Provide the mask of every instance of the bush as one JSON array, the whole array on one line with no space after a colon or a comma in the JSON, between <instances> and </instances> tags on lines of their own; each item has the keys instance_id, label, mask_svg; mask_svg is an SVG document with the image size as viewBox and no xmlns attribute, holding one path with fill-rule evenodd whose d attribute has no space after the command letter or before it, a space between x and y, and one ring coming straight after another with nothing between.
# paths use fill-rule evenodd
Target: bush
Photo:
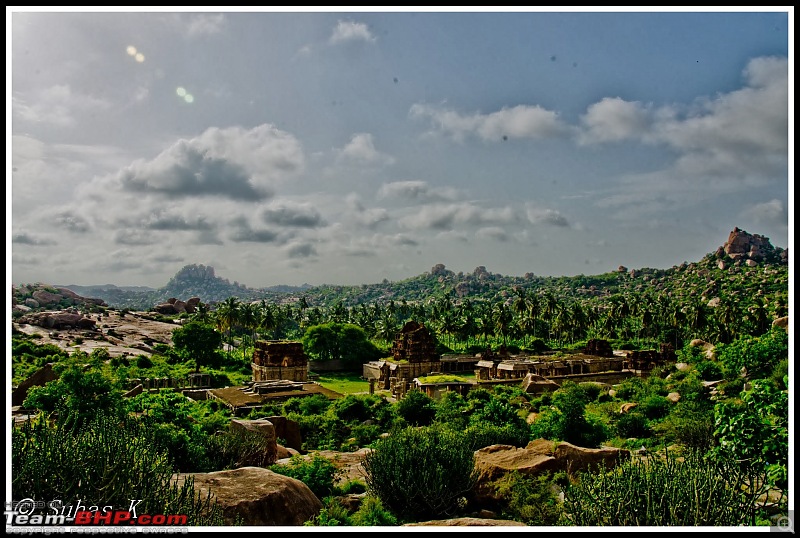
<instances>
[{"instance_id":1,"label":"bush","mask_svg":"<svg viewBox=\"0 0 800 538\"><path fill-rule=\"evenodd\" d=\"M478 450L482 448L496 444L501 444L512 445L518 447L523 447L527 445L530 440L530 434L528 426L519 427L508 425L501 426L485 423L475 423L463 431L473 450Z\"/></svg>"},{"instance_id":2,"label":"bush","mask_svg":"<svg viewBox=\"0 0 800 538\"><path fill-rule=\"evenodd\" d=\"M753 477L743 474L736 463L730 460L704 457L697 453L690 452L681 460L671 453L655 454L643 459L628 460L610 472L580 473L579 479L566 487L564 502L566 524L577 526L729 526L754 525L760 497L767 488L746 488L747 483L761 483L762 477L752 482Z\"/></svg>"},{"instance_id":3,"label":"bush","mask_svg":"<svg viewBox=\"0 0 800 538\"><path fill-rule=\"evenodd\" d=\"M335 483L341 473L330 460L317 454L309 460L300 455L293 455L287 464L278 464L268 467L274 472L297 479L305 483L316 496L321 499L331 495L335 490Z\"/></svg>"},{"instance_id":4,"label":"bush","mask_svg":"<svg viewBox=\"0 0 800 538\"><path fill-rule=\"evenodd\" d=\"M112 506L119 509L127 509L132 499L143 499L138 508L139 513L162 514L187 514L189 525L223 525L221 509L207 498L195 493L191 476L180 485L172 481L173 469L167 456L157 445L150 430L132 417L95 413L90 420L77 421L63 413L53 427L44 420L26 423L20 428L14 428L12 435L12 497L16 499L78 499L86 506ZM80 421L81 428L70 427Z\"/></svg>"},{"instance_id":5,"label":"bush","mask_svg":"<svg viewBox=\"0 0 800 538\"><path fill-rule=\"evenodd\" d=\"M547 473L531 476L522 475L517 470L506 475L494 483L497 495L503 500L502 514L511 519L535 526L546 526L557 525L563 514L563 510L556 494L556 487L551 474Z\"/></svg>"},{"instance_id":6,"label":"bush","mask_svg":"<svg viewBox=\"0 0 800 538\"><path fill-rule=\"evenodd\" d=\"M374 450L366 455L363 465L366 472L368 491L377 497L392 514L405 521L417 521L434 518L438 519L453 516L465 505L464 495L472 489L476 479L473 450L464 434L438 426L418 428L409 428L393 432L390 436L375 443Z\"/></svg>"},{"instance_id":7,"label":"bush","mask_svg":"<svg viewBox=\"0 0 800 538\"><path fill-rule=\"evenodd\" d=\"M706 360L698 363L695 366L696 371L702 380L707 381L719 380L723 378L722 368L715 362Z\"/></svg>"},{"instance_id":8,"label":"bush","mask_svg":"<svg viewBox=\"0 0 800 538\"><path fill-rule=\"evenodd\" d=\"M648 437L652 434L647 420L643 414L636 412L630 412L620 416L616 423L616 431L618 436L622 438L643 438Z\"/></svg>"},{"instance_id":9,"label":"bush","mask_svg":"<svg viewBox=\"0 0 800 538\"><path fill-rule=\"evenodd\" d=\"M669 414L671 402L663 396L655 395L651 395L643 400L638 408L648 419L653 420L663 418Z\"/></svg>"},{"instance_id":10,"label":"bush","mask_svg":"<svg viewBox=\"0 0 800 538\"><path fill-rule=\"evenodd\" d=\"M228 431L221 431L207 437L206 450L211 469L215 471L239 468L248 466L265 467L274 464L277 458L277 452L270 437L263 432L250 430L232 429Z\"/></svg>"},{"instance_id":11,"label":"bush","mask_svg":"<svg viewBox=\"0 0 800 538\"><path fill-rule=\"evenodd\" d=\"M425 394L418 390L411 390L399 401L395 405L395 410L398 416L404 419L406 422L415 426L426 426L431 424L436 414L436 406L433 400Z\"/></svg>"}]
</instances>

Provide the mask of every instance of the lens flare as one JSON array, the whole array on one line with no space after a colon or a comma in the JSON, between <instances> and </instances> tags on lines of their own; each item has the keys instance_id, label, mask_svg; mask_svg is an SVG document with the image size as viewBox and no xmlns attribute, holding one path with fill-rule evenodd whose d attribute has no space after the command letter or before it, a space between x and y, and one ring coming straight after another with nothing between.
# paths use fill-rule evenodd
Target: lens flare
<instances>
[{"instance_id":1,"label":"lens flare","mask_svg":"<svg viewBox=\"0 0 800 538\"><path fill-rule=\"evenodd\" d=\"M133 46L128 46L126 49L127 54L131 56L135 56L137 52L137 49Z\"/></svg>"},{"instance_id":2,"label":"lens flare","mask_svg":"<svg viewBox=\"0 0 800 538\"><path fill-rule=\"evenodd\" d=\"M176 94L180 97L184 97L187 93L184 87L178 87L176 90Z\"/></svg>"},{"instance_id":3,"label":"lens flare","mask_svg":"<svg viewBox=\"0 0 800 538\"><path fill-rule=\"evenodd\" d=\"M135 56L136 61L140 63L144 62L145 60L145 58L143 54L139 53L138 52Z\"/></svg>"},{"instance_id":4,"label":"lens flare","mask_svg":"<svg viewBox=\"0 0 800 538\"><path fill-rule=\"evenodd\" d=\"M185 101L188 103L192 103L194 100L193 96L190 94L186 94L184 97Z\"/></svg>"}]
</instances>

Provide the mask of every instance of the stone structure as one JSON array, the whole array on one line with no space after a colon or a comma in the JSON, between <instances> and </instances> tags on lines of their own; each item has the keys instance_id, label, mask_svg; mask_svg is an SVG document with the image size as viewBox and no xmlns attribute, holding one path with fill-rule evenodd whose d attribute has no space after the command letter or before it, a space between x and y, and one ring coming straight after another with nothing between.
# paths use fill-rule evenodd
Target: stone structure
<instances>
[{"instance_id":1,"label":"stone structure","mask_svg":"<svg viewBox=\"0 0 800 538\"><path fill-rule=\"evenodd\" d=\"M625 359L624 366L625 369L637 372L646 373L659 366L676 361L677 357L673 346L669 343L665 343L660 345L659 351L653 350L629 351Z\"/></svg>"},{"instance_id":2,"label":"stone structure","mask_svg":"<svg viewBox=\"0 0 800 538\"><path fill-rule=\"evenodd\" d=\"M380 361L374 361L367 363L363 366L363 377L369 380L375 380L380 388L391 391L398 398L402 397L411 387L413 379L433 373L439 373L443 370L439 355L436 351L436 341L424 325L415 321L408 321L397 335L391 349L392 358Z\"/></svg>"},{"instance_id":3,"label":"stone structure","mask_svg":"<svg viewBox=\"0 0 800 538\"><path fill-rule=\"evenodd\" d=\"M277 380L308 381L308 358L300 342L276 341L257 341L255 345L251 366L253 371L252 378L254 382Z\"/></svg>"},{"instance_id":4,"label":"stone structure","mask_svg":"<svg viewBox=\"0 0 800 538\"><path fill-rule=\"evenodd\" d=\"M593 339L587 340L587 345L585 351L586 355L591 355L603 357L613 357L613 349L607 340Z\"/></svg>"},{"instance_id":5,"label":"stone structure","mask_svg":"<svg viewBox=\"0 0 800 538\"><path fill-rule=\"evenodd\" d=\"M439 361L439 356L436 351L436 342L424 325L415 321L408 321L397 335L394 342L391 350L394 360L399 361L407 361L411 363L418 363Z\"/></svg>"}]
</instances>

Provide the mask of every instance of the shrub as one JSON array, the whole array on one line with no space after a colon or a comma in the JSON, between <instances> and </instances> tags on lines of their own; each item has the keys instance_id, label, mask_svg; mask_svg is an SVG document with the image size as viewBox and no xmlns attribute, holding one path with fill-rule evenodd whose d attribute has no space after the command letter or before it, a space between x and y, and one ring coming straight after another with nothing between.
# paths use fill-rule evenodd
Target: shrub
<instances>
[{"instance_id":1,"label":"shrub","mask_svg":"<svg viewBox=\"0 0 800 538\"><path fill-rule=\"evenodd\" d=\"M520 447L526 446L530 440L530 434L528 426L518 427L510 424L502 426L485 423L474 423L463 431L473 450L478 450L482 448L496 444L505 444Z\"/></svg>"},{"instance_id":2,"label":"shrub","mask_svg":"<svg viewBox=\"0 0 800 538\"><path fill-rule=\"evenodd\" d=\"M702 380L707 381L719 380L723 378L722 368L715 362L706 360L698 363L694 366Z\"/></svg>"},{"instance_id":3,"label":"shrub","mask_svg":"<svg viewBox=\"0 0 800 538\"><path fill-rule=\"evenodd\" d=\"M375 443L374 450L366 455L363 463L369 492L377 497L390 512L402 520L412 521L453 516L463 505L464 495L473 488L476 478L473 450L464 434L438 426L410 428L393 432L390 436Z\"/></svg>"},{"instance_id":4,"label":"shrub","mask_svg":"<svg viewBox=\"0 0 800 538\"><path fill-rule=\"evenodd\" d=\"M134 418L96 412L89 420L78 421L62 414L53 427L44 420L27 423L20 428L14 428L12 435L12 498L57 499L80 499L83 505L112 506L126 510L132 499L142 499L142 503L137 507L140 513L163 514L187 514L189 525L223 525L221 509L210 501L210 496L203 497L194 491L193 480L190 476L180 485L172 481L173 469L167 456L155 443L151 431ZM70 427L80 421L81 428Z\"/></svg>"},{"instance_id":5,"label":"shrub","mask_svg":"<svg viewBox=\"0 0 800 538\"><path fill-rule=\"evenodd\" d=\"M398 416L402 418L410 424L417 426L426 426L431 424L436 414L436 406L433 400L425 394L418 390L411 390L399 401L395 405L395 410Z\"/></svg>"},{"instance_id":6,"label":"shrub","mask_svg":"<svg viewBox=\"0 0 800 538\"><path fill-rule=\"evenodd\" d=\"M293 455L287 464L277 464L269 467L271 471L303 481L317 497L321 499L331 495L335 490L335 483L341 473L330 460L322 456L316 454L309 460L300 455Z\"/></svg>"},{"instance_id":7,"label":"shrub","mask_svg":"<svg viewBox=\"0 0 800 538\"><path fill-rule=\"evenodd\" d=\"M620 416L616 422L616 431L618 436L624 438L641 438L648 437L652 434L646 418L643 414L636 412L630 412Z\"/></svg>"},{"instance_id":8,"label":"shrub","mask_svg":"<svg viewBox=\"0 0 800 538\"><path fill-rule=\"evenodd\" d=\"M145 369L149 368L153 366L152 360L148 357L144 355L139 355L136 361L136 366L141 369Z\"/></svg>"},{"instance_id":9,"label":"shrub","mask_svg":"<svg viewBox=\"0 0 800 538\"><path fill-rule=\"evenodd\" d=\"M655 395L651 395L642 401L639 407L640 411L649 419L653 420L663 418L669 414L671 402L663 396Z\"/></svg>"},{"instance_id":10,"label":"shrub","mask_svg":"<svg viewBox=\"0 0 800 538\"><path fill-rule=\"evenodd\" d=\"M228 431L221 431L207 437L206 448L207 456L212 470L222 470L239 468L247 466L264 467L274 464L277 458L276 448L272 443L272 439L263 432L259 431L236 429L232 429Z\"/></svg>"},{"instance_id":11,"label":"shrub","mask_svg":"<svg viewBox=\"0 0 800 538\"><path fill-rule=\"evenodd\" d=\"M367 496L363 500L358 510L352 515L351 520L352 524L358 526L394 526L398 525L398 521L390 512L386 510L381 501L377 497L371 496Z\"/></svg>"},{"instance_id":12,"label":"shrub","mask_svg":"<svg viewBox=\"0 0 800 538\"><path fill-rule=\"evenodd\" d=\"M535 526L544 526L557 525L563 514L563 509L557 497L552 475L547 473L531 476L522 475L517 470L506 475L494 483L497 495L503 500L502 514L511 519Z\"/></svg>"},{"instance_id":13,"label":"shrub","mask_svg":"<svg viewBox=\"0 0 800 538\"><path fill-rule=\"evenodd\" d=\"M576 526L726 526L755 525L760 496L766 492L766 487L748 488L747 484L760 484L762 479L743 474L736 463L730 460L705 457L690 451L682 460L670 453L650 455L644 459L631 459L609 472L581 473L577 481L566 487L564 501L565 523Z\"/></svg>"}]
</instances>

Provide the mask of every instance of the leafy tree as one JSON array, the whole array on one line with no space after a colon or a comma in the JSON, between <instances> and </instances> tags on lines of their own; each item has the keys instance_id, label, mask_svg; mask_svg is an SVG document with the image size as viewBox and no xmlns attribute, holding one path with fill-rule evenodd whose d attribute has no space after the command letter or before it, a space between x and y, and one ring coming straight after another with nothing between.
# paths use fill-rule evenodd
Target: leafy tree
<instances>
[{"instance_id":1,"label":"leafy tree","mask_svg":"<svg viewBox=\"0 0 800 538\"><path fill-rule=\"evenodd\" d=\"M755 337L747 335L741 337L729 344L718 344L715 350L717 358L722 364L728 378L737 377L744 368L749 379L756 379L768 377L779 362L788 357L789 338L787 332L781 328L775 328L760 337Z\"/></svg>"},{"instance_id":2,"label":"leafy tree","mask_svg":"<svg viewBox=\"0 0 800 538\"><path fill-rule=\"evenodd\" d=\"M783 491L788 491L788 418L789 408L788 391L781 391L768 379L754 380L750 389L741 392L740 401L718 403L715 407L715 436L718 441L717 451L724 456L757 470L766 469L771 483Z\"/></svg>"},{"instance_id":3,"label":"leafy tree","mask_svg":"<svg viewBox=\"0 0 800 538\"><path fill-rule=\"evenodd\" d=\"M68 427L78 427L95 415L100 410L112 413L121 411L122 405L121 392L109 378L99 371L85 371L81 365L75 362L71 362L60 371L58 379L49 382L43 386L32 387L23 403L23 407L49 412L56 411L69 419Z\"/></svg>"},{"instance_id":4,"label":"leafy tree","mask_svg":"<svg viewBox=\"0 0 800 538\"><path fill-rule=\"evenodd\" d=\"M181 327L174 329L172 333L173 346L188 359L194 360L195 370L199 372L201 366L219 367L220 360L218 351L222 342L222 335L211 326L193 319Z\"/></svg>"},{"instance_id":5,"label":"leafy tree","mask_svg":"<svg viewBox=\"0 0 800 538\"><path fill-rule=\"evenodd\" d=\"M309 327L305 332L302 341L305 350L313 360L340 360L352 367L380 358L381 352L368 338L365 331L360 327L352 324L333 322Z\"/></svg>"}]
</instances>

